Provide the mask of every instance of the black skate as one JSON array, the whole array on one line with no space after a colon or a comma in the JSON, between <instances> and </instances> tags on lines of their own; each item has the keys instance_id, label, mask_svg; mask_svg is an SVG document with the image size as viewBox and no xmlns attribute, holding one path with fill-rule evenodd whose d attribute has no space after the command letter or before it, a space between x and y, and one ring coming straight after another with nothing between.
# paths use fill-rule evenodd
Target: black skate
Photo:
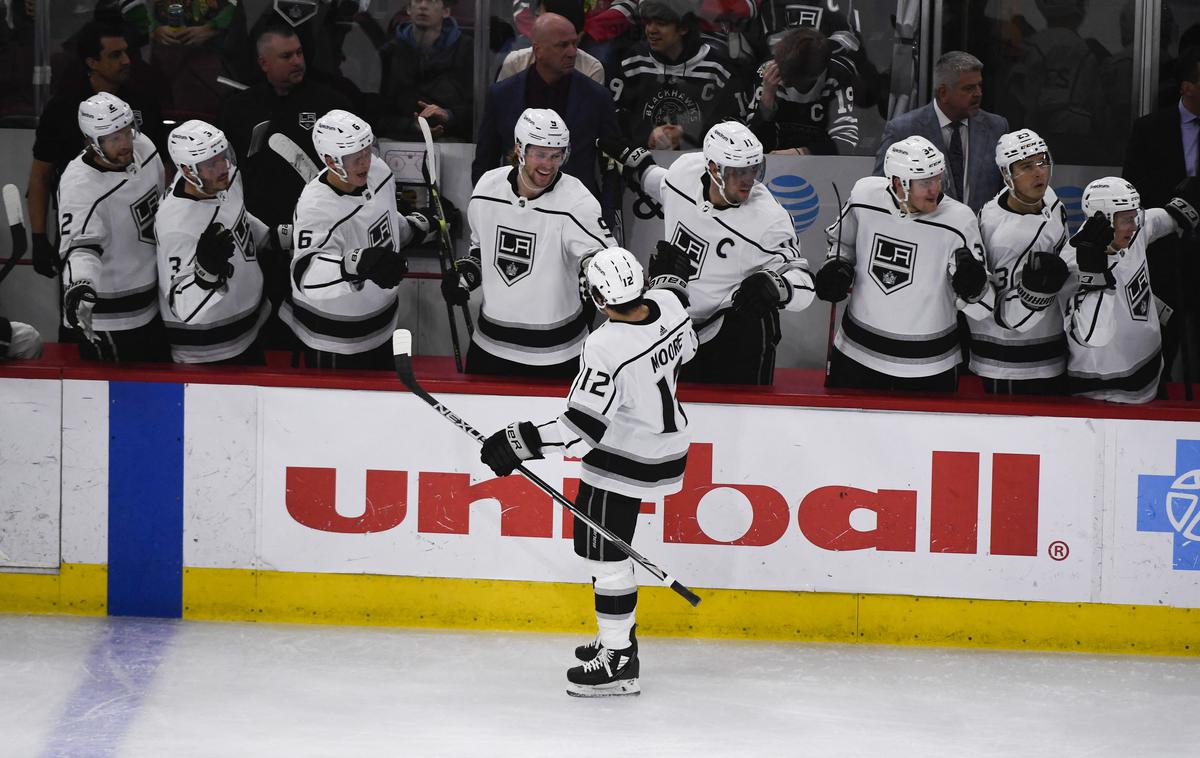
<instances>
[{"instance_id":1,"label":"black skate","mask_svg":"<svg viewBox=\"0 0 1200 758\"><path fill-rule=\"evenodd\" d=\"M577 646L575 649L575 658L582 662L588 662L595 658L601 647L601 645L598 635L593 641L584 645ZM629 637L635 656L637 651L636 628L637 624L634 624L630 631Z\"/></svg>"},{"instance_id":2,"label":"black skate","mask_svg":"<svg viewBox=\"0 0 1200 758\"><path fill-rule=\"evenodd\" d=\"M639 695L641 691L638 679L640 667L635 643L621 650L614 650L601 646L592 660L568 670L567 694L576 697L597 697L631 695Z\"/></svg>"}]
</instances>

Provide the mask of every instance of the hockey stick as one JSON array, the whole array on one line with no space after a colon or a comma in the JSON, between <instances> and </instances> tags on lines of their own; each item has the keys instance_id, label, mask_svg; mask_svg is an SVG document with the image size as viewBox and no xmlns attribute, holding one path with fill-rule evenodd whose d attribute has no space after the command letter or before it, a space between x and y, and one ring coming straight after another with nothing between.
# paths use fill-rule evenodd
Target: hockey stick
<instances>
[{"instance_id":1,"label":"hockey stick","mask_svg":"<svg viewBox=\"0 0 1200 758\"><path fill-rule=\"evenodd\" d=\"M422 169L429 191L438 229L438 261L441 274L444 280L454 260L454 250L438 186L437 164L432 135L428 122L424 117L418 116L418 124L423 136L426 148ZM455 364L459 373L463 372L462 357L453 306L446 301L446 307ZM461 308L469 339L473 334L474 328L467 303L462 303Z\"/></svg>"},{"instance_id":2,"label":"hockey stick","mask_svg":"<svg viewBox=\"0 0 1200 758\"><path fill-rule=\"evenodd\" d=\"M694 606L698 605L701 598L661 569L642 556L627 543L609 530L598 524L578 509L576 505L550 485L534 474L523 465L518 465L517 469L530 481L549 495L557 502L568 509L583 523L603 537ZM437 412L481 445L486 441L486 437L422 388L415 378L411 362L411 333L405 329L399 329L394 332L392 341L396 372L400 380L411 392L429 405Z\"/></svg>"},{"instance_id":3,"label":"hockey stick","mask_svg":"<svg viewBox=\"0 0 1200 758\"><path fill-rule=\"evenodd\" d=\"M0 271L0 282L2 282L14 268L19 260L26 254L28 244L25 226L23 222L23 212L20 194L16 186L12 184L5 184L2 191L4 205L11 236L12 244L9 258Z\"/></svg>"},{"instance_id":4,"label":"hockey stick","mask_svg":"<svg viewBox=\"0 0 1200 758\"><path fill-rule=\"evenodd\" d=\"M1180 354L1185 400L1189 402L1193 401L1192 374L1191 358L1189 352L1192 342L1191 338L1192 334L1188 304L1188 297L1185 274L1186 266L1184 257L1181 253L1177 258L1177 289L1179 308L1177 317L1181 319L1179 329L1181 347ZM1185 235L1182 247L1190 242L1200 251L1200 236L1193 231Z\"/></svg>"},{"instance_id":5,"label":"hockey stick","mask_svg":"<svg viewBox=\"0 0 1200 758\"><path fill-rule=\"evenodd\" d=\"M825 386L828 387L831 369L832 355L836 333L837 302L831 302L827 343ZM840 258L841 246L841 236L843 212L840 193L835 182L831 182L835 193L838 217L837 244L837 257Z\"/></svg>"},{"instance_id":6,"label":"hockey stick","mask_svg":"<svg viewBox=\"0 0 1200 758\"><path fill-rule=\"evenodd\" d=\"M280 133L273 133L268 140L268 144L271 149L293 168L306 184L319 174L320 170L307 154L290 138Z\"/></svg>"}]
</instances>

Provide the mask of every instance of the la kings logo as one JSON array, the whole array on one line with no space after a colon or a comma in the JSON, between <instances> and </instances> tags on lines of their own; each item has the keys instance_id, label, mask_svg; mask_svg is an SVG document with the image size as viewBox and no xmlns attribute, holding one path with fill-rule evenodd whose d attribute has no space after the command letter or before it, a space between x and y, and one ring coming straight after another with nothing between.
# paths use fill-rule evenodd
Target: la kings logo
<instances>
[{"instance_id":1,"label":"la kings logo","mask_svg":"<svg viewBox=\"0 0 1200 758\"><path fill-rule=\"evenodd\" d=\"M231 232L239 249L241 250L244 260L248 261L252 261L256 260L256 248L246 217L245 209L243 208L239 214Z\"/></svg>"},{"instance_id":2,"label":"la kings logo","mask_svg":"<svg viewBox=\"0 0 1200 758\"><path fill-rule=\"evenodd\" d=\"M790 29L799 26L820 27L824 9L817 6L788 4L784 9L785 19L785 27Z\"/></svg>"},{"instance_id":3,"label":"la kings logo","mask_svg":"<svg viewBox=\"0 0 1200 758\"><path fill-rule=\"evenodd\" d=\"M394 249L392 231L387 214L385 213L378 218L368 229L368 235L369 245L373 247L385 247Z\"/></svg>"},{"instance_id":4,"label":"la kings logo","mask_svg":"<svg viewBox=\"0 0 1200 758\"><path fill-rule=\"evenodd\" d=\"M536 245L536 234L498 226L497 231L495 266L506 283L511 286L529 274L534 260Z\"/></svg>"},{"instance_id":5,"label":"la kings logo","mask_svg":"<svg viewBox=\"0 0 1200 758\"><path fill-rule=\"evenodd\" d=\"M1150 284L1146 264L1142 265L1125 286L1125 291L1131 318L1137 321L1147 321L1150 313L1151 293Z\"/></svg>"},{"instance_id":6,"label":"la kings logo","mask_svg":"<svg viewBox=\"0 0 1200 758\"><path fill-rule=\"evenodd\" d=\"M698 278L710 246L708 241L695 234L681 223L677 223L671 242L687 254L692 263L692 268L688 278L690 282Z\"/></svg>"},{"instance_id":7,"label":"la kings logo","mask_svg":"<svg viewBox=\"0 0 1200 758\"><path fill-rule=\"evenodd\" d=\"M873 239L871 249L870 275L885 294L891 294L909 285L912 281L917 245L913 243L893 238L877 233Z\"/></svg>"},{"instance_id":8,"label":"la kings logo","mask_svg":"<svg viewBox=\"0 0 1200 758\"><path fill-rule=\"evenodd\" d=\"M130 206L130 210L135 227L138 232L137 236L140 241L149 244L155 244L156 240L154 232L154 220L159 201L158 189L152 188Z\"/></svg>"}]
</instances>

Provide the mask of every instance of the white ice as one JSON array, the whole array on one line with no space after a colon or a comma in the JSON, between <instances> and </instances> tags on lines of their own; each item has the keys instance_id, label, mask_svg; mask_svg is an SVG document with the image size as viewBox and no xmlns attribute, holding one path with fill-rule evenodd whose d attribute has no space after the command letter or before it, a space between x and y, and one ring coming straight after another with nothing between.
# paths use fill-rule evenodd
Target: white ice
<instances>
[{"instance_id":1,"label":"white ice","mask_svg":"<svg viewBox=\"0 0 1200 758\"><path fill-rule=\"evenodd\" d=\"M1195 724L1200 710L1200 661L1193 659L817 644L792 644L641 637L642 696L583 701L564 694L564 675L580 638L558 635L0 615L0 756L144 757L233 756L502 756L580 758L586 756L859 756L905 758L1020 756L1149 758L1200 755Z\"/></svg>"}]
</instances>

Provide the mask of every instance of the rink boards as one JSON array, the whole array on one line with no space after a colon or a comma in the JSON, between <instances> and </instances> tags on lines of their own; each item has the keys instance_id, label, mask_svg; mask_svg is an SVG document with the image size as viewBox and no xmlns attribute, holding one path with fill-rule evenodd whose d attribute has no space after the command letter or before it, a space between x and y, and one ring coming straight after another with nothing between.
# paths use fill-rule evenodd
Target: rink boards
<instances>
[{"instance_id":1,"label":"rink boards","mask_svg":"<svg viewBox=\"0 0 1200 758\"><path fill-rule=\"evenodd\" d=\"M497 479L478 461L478 445L389 378L368 389L142 381L0 378L0 590L0 610L548 630L590 629L590 587L570 547L570 515L520 477ZM910 411L745 403L733 392L726 402L687 402L693 440L683 491L643 506L634 546L706 599L694 611L666 588L645 587L639 613L645 632L663 634L1053 648L1196 654L1200 630L1200 422L1141 419ZM548 420L562 408L562 398L511 386L504 394L438 393L447 406L486 433L516 419ZM578 462L547 459L530 467L570 495L577 488Z\"/></svg>"}]
</instances>

